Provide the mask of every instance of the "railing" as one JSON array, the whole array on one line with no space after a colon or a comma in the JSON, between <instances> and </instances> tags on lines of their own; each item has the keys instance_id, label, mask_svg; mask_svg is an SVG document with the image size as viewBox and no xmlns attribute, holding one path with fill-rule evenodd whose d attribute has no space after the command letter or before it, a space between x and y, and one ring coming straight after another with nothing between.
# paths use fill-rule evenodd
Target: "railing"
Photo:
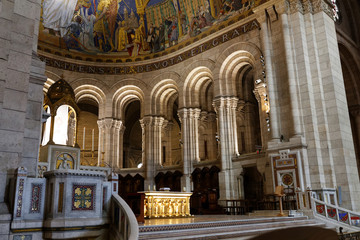
<instances>
[{"instance_id":1,"label":"railing","mask_svg":"<svg viewBox=\"0 0 360 240\"><path fill-rule=\"evenodd\" d=\"M335 205L330 204L325 202L311 197L312 208L315 215L323 217L330 220L335 221L339 223L345 224L352 227L360 227L360 214L340 207Z\"/></svg>"},{"instance_id":2,"label":"railing","mask_svg":"<svg viewBox=\"0 0 360 240\"><path fill-rule=\"evenodd\" d=\"M139 235L139 227L135 215L125 201L117 194L113 194L111 204L111 220L110 239L113 240L137 240Z\"/></svg>"},{"instance_id":3,"label":"railing","mask_svg":"<svg viewBox=\"0 0 360 240\"><path fill-rule=\"evenodd\" d=\"M339 234L339 240L360 240L360 232L352 232L354 233Z\"/></svg>"}]
</instances>

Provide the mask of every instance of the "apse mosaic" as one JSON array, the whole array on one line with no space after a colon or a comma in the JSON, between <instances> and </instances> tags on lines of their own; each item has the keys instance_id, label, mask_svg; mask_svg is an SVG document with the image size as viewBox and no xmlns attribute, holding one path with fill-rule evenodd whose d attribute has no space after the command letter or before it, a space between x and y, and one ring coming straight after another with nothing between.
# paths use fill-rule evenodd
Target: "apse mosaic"
<instances>
[{"instance_id":1,"label":"apse mosaic","mask_svg":"<svg viewBox=\"0 0 360 240\"><path fill-rule=\"evenodd\" d=\"M94 203L95 199L94 195L95 195L96 186L94 185L82 185L74 184L73 187L72 210L94 210Z\"/></svg>"},{"instance_id":2,"label":"apse mosaic","mask_svg":"<svg viewBox=\"0 0 360 240\"><path fill-rule=\"evenodd\" d=\"M202 33L211 29L220 23L239 15L249 15L253 7L261 4L265 0L43 0L40 31L39 38L41 42L57 46L63 49L76 52L96 55L105 54L128 57L150 54L162 51L183 41L197 36Z\"/></svg>"}]
</instances>

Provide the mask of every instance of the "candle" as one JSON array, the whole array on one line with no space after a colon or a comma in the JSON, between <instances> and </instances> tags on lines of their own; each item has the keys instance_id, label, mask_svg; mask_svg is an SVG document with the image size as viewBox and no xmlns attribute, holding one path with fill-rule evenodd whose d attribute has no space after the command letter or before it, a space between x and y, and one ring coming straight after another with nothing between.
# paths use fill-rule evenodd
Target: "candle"
<instances>
[{"instance_id":1,"label":"candle","mask_svg":"<svg viewBox=\"0 0 360 240\"><path fill-rule=\"evenodd\" d=\"M84 126L83 133L83 150L85 150L85 128Z\"/></svg>"},{"instance_id":2,"label":"candle","mask_svg":"<svg viewBox=\"0 0 360 240\"><path fill-rule=\"evenodd\" d=\"M94 151L94 129L92 129L92 151Z\"/></svg>"}]
</instances>

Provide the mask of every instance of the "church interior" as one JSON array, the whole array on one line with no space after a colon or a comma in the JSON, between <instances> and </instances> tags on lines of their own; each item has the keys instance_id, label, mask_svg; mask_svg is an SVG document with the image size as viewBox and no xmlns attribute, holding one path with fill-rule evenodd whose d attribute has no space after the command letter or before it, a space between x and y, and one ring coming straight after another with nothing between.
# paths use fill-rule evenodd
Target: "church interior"
<instances>
[{"instance_id":1,"label":"church interior","mask_svg":"<svg viewBox=\"0 0 360 240\"><path fill-rule=\"evenodd\" d=\"M346 232L360 232L360 80L360 3L356 0L27 0L2 0L0 4L0 190L0 239L12 240L63 239L181 239L219 239L254 236L278 228L266 226L269 222L282 221L280 228L295 226L343 227ZM264 230L238 229L245 222L249 224ZM168 236L169 230L186 235Z\"/></svg>"}]
</instances>

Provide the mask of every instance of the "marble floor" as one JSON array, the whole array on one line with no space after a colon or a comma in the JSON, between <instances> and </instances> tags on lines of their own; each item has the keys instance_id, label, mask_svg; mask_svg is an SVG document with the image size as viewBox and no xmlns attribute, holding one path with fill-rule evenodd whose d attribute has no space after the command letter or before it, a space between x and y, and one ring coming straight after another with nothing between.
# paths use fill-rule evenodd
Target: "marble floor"
<instances>
[{"instance_id":1,"label":"marble floor","mask_svg":"<svg viewBox=\"0 0 360 240\"><path fill-rule=\"evenodd\" d=\"M148 226L163 225L182 224L197 223L206 222L227 221L232 221L237 220L248 219L259 218L259 216L236 215L235 215L196 215L192 217L180 218L166 218L150 219L146 219L144 223L139 223L139 226ZM264 218L266 217L262 217L260 218Z\"/></svg>"}]
</instances>

